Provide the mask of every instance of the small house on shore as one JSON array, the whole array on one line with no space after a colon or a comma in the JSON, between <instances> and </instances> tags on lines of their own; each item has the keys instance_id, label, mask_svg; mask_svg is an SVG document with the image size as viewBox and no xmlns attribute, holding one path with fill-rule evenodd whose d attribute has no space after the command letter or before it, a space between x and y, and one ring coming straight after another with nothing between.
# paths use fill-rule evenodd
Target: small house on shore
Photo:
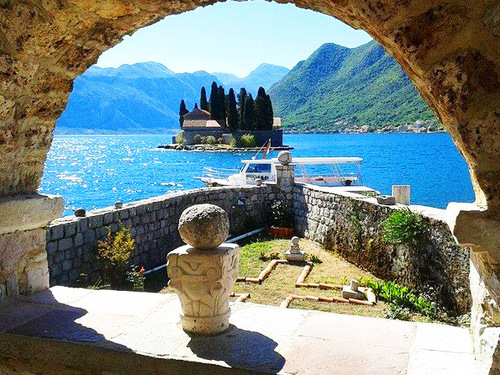
<instances>
[{"instance_id":1,"label":"small house on shore","mask_svg":"<svg viewBox=\"0 0 500 375\"><path fill-rule=\"evenodd\" d=\"M213 136L217 141L222 139L223 143L229 144L233 137L237 139L246 134L254 135L257 145L262 145L270 139L272 146L277 147L283 146L283 131L281 125L281 117L273 117L273 130L238 130L231 133L227 127L224 127L222 121L212 120L210 112L197 108L194 109L183 116L182 134L183 144L187 145L191 145L195 144L195 136L199 135L202 137Z\"/></svg>"}]
</instances>

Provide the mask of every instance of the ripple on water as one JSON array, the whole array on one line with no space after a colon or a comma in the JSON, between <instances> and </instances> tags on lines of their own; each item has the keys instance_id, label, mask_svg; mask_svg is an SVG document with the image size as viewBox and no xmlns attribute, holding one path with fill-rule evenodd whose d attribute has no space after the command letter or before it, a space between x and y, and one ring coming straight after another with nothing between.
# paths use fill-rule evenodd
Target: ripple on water
<instances>
[{"instance_id":1,"label":"ripple on water","mask_svg":"<svg viewBox=\"0 0 500 375\"><path fill-rule=\"evenodd\" d=\"M201 175L205 166L213 166L221 168L242 168L240 160L251 157L253 153L234 153L180 152L155 148L170 141L170 136L135 136L55 136L47 159L40 189L42 193L62 195L66 202L66 214L71 214L73 209L83 207L89 210L113 205L116 200L129 202L184 189L203 187L202 182L194 178ZM393 184L410 184L412 188L412 203L428 205L443 208L451 201L473 201L473 194L467 167L448 134L375 134L329 135L323 134L285 135L285 142L295 147L293 156L358 156L363 158L363 183L389 195Z\"/></svg>"}]
</instances>

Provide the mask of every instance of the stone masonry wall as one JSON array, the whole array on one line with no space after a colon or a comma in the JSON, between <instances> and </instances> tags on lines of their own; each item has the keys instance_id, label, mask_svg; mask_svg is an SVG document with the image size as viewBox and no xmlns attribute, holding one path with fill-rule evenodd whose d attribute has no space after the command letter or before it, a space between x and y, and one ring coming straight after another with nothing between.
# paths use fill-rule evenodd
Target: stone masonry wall
<instances>
[{"instance_id":1,"label":"stone masonry wall","mask_svg":"<svg viewBox=\"0 0 500 375\"><path fill-rule=\"evenodd\" d=\"M80 273L84 273L94 278L99 274L99 264L95 255L98 241L106 237L108 227L113 232L118 231L120 223L130 229L136 244L136 249L131 258L131 264L143 266L147 269L166 263L166 253L182 244L177 228L180 215L186 208L194 204L209 203L222 207L229 215L232 234L239 234L261 226L266 222L267 207L276 196L276 189L273 185L260 187L235 187L205 188L170 194L125 204L122 209L106 208L88 212L86 217L80 218L70 216L53 221L46 230L47 252L51 285L69 285L75 283Z\"/></svg>"},{"instance_id":2,"label":"stone masonry wall","mask_svg":"<svg viewBox=\"0 0 500 375\"><path fill-rule=\"evenodd\" d=\"M460 313L466 313L470 307L469 268L469 252L457 245L444 218L445 211L423 206L408 206L414 211L422 214L427 224L427 235L423 243L416 248L405 245L393 245L385 243L382 238L381 223L396 209L401 209L402 205L392 206L379 205L374 198L367 198L351 193L333 193L320 188L295 185L293 192L293 204L297 230L300 235L324 245L327 249L336 251L348 260L368 270L378 277L399 281L407 284L432 287L443 305Z\"/></svg>"}]
</instances>

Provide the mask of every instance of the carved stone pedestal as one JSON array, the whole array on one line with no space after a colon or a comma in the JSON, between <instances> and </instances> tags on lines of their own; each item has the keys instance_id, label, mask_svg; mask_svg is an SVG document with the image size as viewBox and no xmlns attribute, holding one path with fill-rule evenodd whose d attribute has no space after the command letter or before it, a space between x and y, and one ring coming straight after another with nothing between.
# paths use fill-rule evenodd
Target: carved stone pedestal
<instances>
[{"instance_id":1,"label":"carved stone pedestal","mask_svg":"<svg viewBox=\"0 0 500 375\"><path fill-rule=\"evenodd\" d=\"M169 286L173 288L179 296L183 312L181 319L182 327L189 334L212 335L228 330L230 312L229 297L238 276L239 246L235 244L224 243L214 249L206 250L197 249L189 245L183 246L169 253L167 271L170 278Z\"/></svg>"},{"instance_id":2,"label":"carved stone pedestal","mask_svg":"<svg viewBox=\"0 0 500 375\"><path fill-rule=\"evenodd\" d=\"M181 237L188 245L182 246L168 254L167 272L170 279L169 284L176 292L180 299L183 312L181 320L184 331L190 334L212 335L228 330L230 312L229 297L238 276L239 252L239 246L235 244L223 243L229 232L229 219L227 213L220 207L209 204L201 204L189 207L181 215L179 222L179 233Z\"/></svg>"}]
</instances>

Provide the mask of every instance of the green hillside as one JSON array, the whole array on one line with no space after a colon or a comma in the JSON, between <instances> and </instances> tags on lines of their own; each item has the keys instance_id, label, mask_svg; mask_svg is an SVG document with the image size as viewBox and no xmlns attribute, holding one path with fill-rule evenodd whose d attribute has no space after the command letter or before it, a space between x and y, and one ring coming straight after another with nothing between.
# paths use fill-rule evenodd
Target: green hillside
<instances>
[{"instance_id":1,"label":"green hillside","mask_svg":"<svg viewBox=\"0 0 500 375\"><path fill-rule=\"evenodd\" d=\"M374 41L356 48L351 49L333 44L324 44L306 60L300 62L280 81L271 88L269 93L272 99L275 115L283 117L283 123L287 130L306 130L329 131L341 130L356 125L370 125L375 128L391 125L401 125L419 120L435 122L435 117L401 67Z\"/></svg>"}]
</instances>

